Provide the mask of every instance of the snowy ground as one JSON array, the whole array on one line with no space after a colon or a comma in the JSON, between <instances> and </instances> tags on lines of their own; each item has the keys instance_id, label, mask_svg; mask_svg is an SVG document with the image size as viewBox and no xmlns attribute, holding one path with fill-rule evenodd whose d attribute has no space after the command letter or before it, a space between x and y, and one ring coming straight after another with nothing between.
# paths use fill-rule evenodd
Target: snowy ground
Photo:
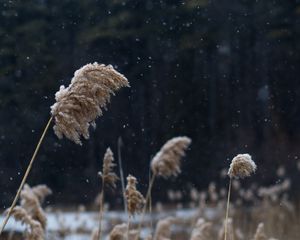
<instances>
[{"instance_id":1,"label":"snowy ground","mask_svg":"<svg viewBox=\"0 0 300 240\"><path fill-rule=\"evenodd\" d=\"M52 212L47 214L47 239L84 240L90 239L91 233L94 228L98 226L98 212ZM156 212L151 215L146 215L144 219L144 223L150 222L150 218L154 222L160 219L171 216L182 220L182 221L190 219L197 213L197 209L181 209L183 210L164 211L160 213ZM109 211L104 214L103 227L105 233L107 234L115 224L127 222L127 216L124 212L116 211ZM24 231L25 227L18 222L11 218L8 223L6 227L6 231L13 231L20 232ZM205 215L209 219L217 218L215 209L206 209ZM138 224L140 220L140 216L137 216L132 219L132 225ZM149 229L144 228L141 234L145 236L149 233ZM1 216L0 219L1 223L3 220L3 216Z\"/></svg>"}]
</instances>

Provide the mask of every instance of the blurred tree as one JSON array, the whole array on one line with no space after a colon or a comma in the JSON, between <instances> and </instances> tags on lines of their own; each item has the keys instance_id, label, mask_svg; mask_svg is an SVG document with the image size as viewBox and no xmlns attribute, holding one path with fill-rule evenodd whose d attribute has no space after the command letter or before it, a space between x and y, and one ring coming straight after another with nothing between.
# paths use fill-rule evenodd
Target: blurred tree
<instances>
[{"instance_id":1,"label":"blurred tree","mask_svg":"<svg viewBox=\"0 0 300 240\"><path fill-rule=\"evenodd\" d=\"M200 0L165 0L157 1L115 0L105 1L85 0L62 1L54 0L6 1L0 0L0 115L0 178L3 191L2 203L6 203L13 195L36 142L49 115L49 107L54 101L54 94L61 84L68 85L75 70L86 63L95 61L111 64L127 76L131 84L131 89L123 91L113 99L109 109L99 121L97 129L82 148L65 141L58 141L50 130L36 163L29 181L34 184L44 182L54 188L56 201L90 201L96 194L99 184L96 173L100 168L105 149L109 146L117 153L116 139L121 136L124 142L123 155L125 174L134 173L146 187L149 161L165 141L176 135L188 135L194 140L181 176L182 186L189 181L202 188L212 179L218 176L221 168L228 165L227 159L240 152L252 152L263 170L267 164L284 162L288 159L291 164L299 153L297 147L299 142L298 107L300 86L298 81L300 3L296 1L230 1ZM272 164L262 175L263 181L269 181L276 164ZM168 186L162 182L162 189Z\"/></svg>"}]
</instances>

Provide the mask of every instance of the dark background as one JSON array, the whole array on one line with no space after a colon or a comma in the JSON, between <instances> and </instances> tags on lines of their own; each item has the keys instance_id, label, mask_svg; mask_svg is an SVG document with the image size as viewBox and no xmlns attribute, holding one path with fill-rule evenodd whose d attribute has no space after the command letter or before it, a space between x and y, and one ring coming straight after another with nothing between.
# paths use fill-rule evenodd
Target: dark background
<instances>
[{"instance_id":1,"label":"dark background","mask_svg":"<svg viewBox=\"0 0 300 240\"><path fill-rule=\"evenodd\" d=\"M66 140L58 140L51 129L43 144L28 181L31 185L45 183L53 189L52 203L90 203L101 189L97 173L101 169L103 153L109 145L117 156L117 140L120 135L123 141L122 155L125 175L130 173L136 176L141 184L139 188L144 192L147 184L149 162L165 141L175 136L186 135L192 138L193 144L184 161L182 173L177 180L158 181L154 191L159 199L165 199L165 188L186 189L192 184L202 190L212 179L218 183L220 169L228 166L232 157L238 153L249 152L260 167L254 179L264 185L275 183L277 166L286 165L288 176L295 181L300 181L296 166L300 152L299 146L300 116L299 106L300 80L300 1L276 0L271 1L255 0L187 0L183 1L117 0L102 1L80 0L58 0L5 1L0 0L0 174L1 204L6 205L11 201L42 131L49 117L50 107L54 102L54 95L61 84L68 85L76 69L89 62L112 64L130 80L131 88L122 90L114 97L103 117L97 120L97 129L91 132L91 137L82 147Z\"/></svg>"}]
</instances>

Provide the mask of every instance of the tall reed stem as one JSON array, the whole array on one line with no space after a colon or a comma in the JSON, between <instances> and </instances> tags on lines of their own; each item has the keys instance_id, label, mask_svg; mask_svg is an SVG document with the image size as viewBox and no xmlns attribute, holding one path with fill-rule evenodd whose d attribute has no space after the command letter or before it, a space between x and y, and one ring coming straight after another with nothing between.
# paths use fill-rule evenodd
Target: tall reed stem
<instances>
[{"instance_id":1,"label":"tall reed stem","mask_svg":"<svg viewBox=\"0 0 300 240\"><path fill-rule=\"evenodd\" d=\"M148 203L149 200L151 195L151 191L153 186L156 175L157 174L153 174L150 180L150 181L147 192L145 201L145 205L144 205L142 213L140 222L138 226L137 237L136 239L138 239L140 234L142 225L146 211L146 210Z\"/></svg>"},{"instance_id":2,"label":"tall reed stem","mask_svg":"<svg viewBox=\"0 0 300 240\"><path fill-rule=\"evenodd\" d=\"M98 235L98 239L101 240L102 234L102 223L104 206L104 179L102 176L102 187L100 195L100 203L99 218L99 222Z\"/></svg>"},{"instance_id":3,"label":"tall reed stem","mask_svg":"<svg viewBox=\"0 0 300 240\"><path fill-rule=\"evenodd\" d=\"M227 203L226 210L225 225L225 231L224 231L225 233L224 240L227 240L227 225L229 209L230 198L231 192L232 178L230 178L229 186L228 190L228 194Z\"/></svg>"},{"instance_id":4,"label":"tall reed stem","mask_svg":"<svg viewBox=\"0 0 300 240\"><path fill-rule=\"evenodd\" d=\"M18 189L14 199L2 224L0 231L0 235L1 235L6 225L19 198L21 191L23 188L24 184L25 184L31 169L37 154L45 136L48 129L53 118L53 116L51 116L46 126L45 127L41 136L36 147L31 159L25 173L20 185Z\"/></svg>"},{"instance_id":5,"label":"tall reed stem","mask_svg":"<svg viewBox=\"0 0 300 240\"><path fill-rule=\"evenodd\" d=\"M124 207L125 214L127 215L127 202L125 198L125 183L123 171L122 165L121 152L121 148L123 144L122 139L120 136L118 139L118 157L119 169L121 182L122 190L123 199Z\"/></svg>"},{"instance_id":6,"label":"tall reed stem","mask_svg":"<svg viewBox=\"0 0 300 240\"><path fill-rule=\"evenodd\" d=\"M149 207L150 223L150 230L152 233L153 226L152 211L152 195L150 190L149 197ZM150 186L151 178L151 170L149 170L149 184Z\"/></svg>"}]
</instances>

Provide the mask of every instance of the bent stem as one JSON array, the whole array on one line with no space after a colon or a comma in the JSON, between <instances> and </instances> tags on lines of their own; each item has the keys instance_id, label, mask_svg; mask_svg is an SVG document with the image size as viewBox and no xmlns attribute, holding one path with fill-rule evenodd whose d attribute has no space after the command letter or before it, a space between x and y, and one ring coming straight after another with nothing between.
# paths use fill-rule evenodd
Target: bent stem
<instances>
[{"instance_id":1,"label":"bent stem","mask_svg":"<svg viewBox=\"0 0 300 240\"><path fill-rule=\"evenodd\" d=\"M226 210L225 225L225 231L224 231L225 233L224 240L228 239L227 238L227 224L228 226L227 221L228 221L229 205L230 201L231 187L232 179L230 178L229 186L228 190L228 194L227 203Z\"/></svg>"},{"instance_id":2,"label":"bent stem","mask_svg":"<svg viewBox=\"0 0 300 240\"><path fill-rule=\"evenodd\" d=\"M138 239L140 234L142 225L146 211L146 210L148 203L149 200L151 196L151 192L154 182L156 175L157 174L153 174L150 180L150 181L147 192L145 202L142 213L140 222L138 226L138 231L136 232L138 232L136 240L137 239Z\"/></svg>"},{"instance_id":3,"label":"bent stem","mask_svg":"<svg viewBox=\"0 0 300 240\"><path fill-rule=\"evenodd\" d=\"M39 140L31 159L25 173L20 185L18 189L14 199L2 224L0 231L0 235L1 235L9 219L16 204L18 200L22 189L27 179L31 169L34 161L45 136L48 129L53 118L53 116L51 116L45 128L44 129L42 134Z\"/></svg>"}]
</instances>

